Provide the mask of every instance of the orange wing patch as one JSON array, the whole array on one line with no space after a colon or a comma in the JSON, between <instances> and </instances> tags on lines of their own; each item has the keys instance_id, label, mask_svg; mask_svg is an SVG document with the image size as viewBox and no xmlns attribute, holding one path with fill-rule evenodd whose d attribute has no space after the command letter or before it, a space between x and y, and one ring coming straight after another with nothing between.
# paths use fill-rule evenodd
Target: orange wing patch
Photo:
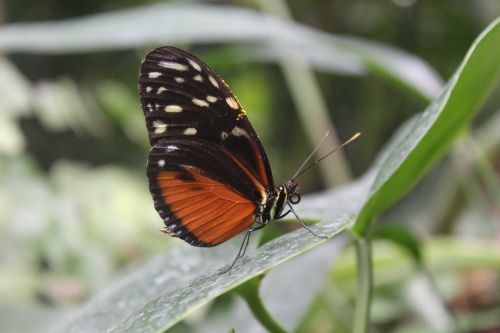
<instances>
[{"instance_id":1,"label":"orange wing patch","mask_svg":"<svg viewBox=\"0 0 500 333\"><path fill-rule=\"evenodd\" d=\"M227 186L197 173L170 171L162 171L157 174L157 183L164 202L180 223L187 235L179 233L167 228L165 231L182 238L194 236L196 240L210 246L214 246L227 240L247 229L251 226L254 220L255 204Z\"/></svg>"}]
</instances>

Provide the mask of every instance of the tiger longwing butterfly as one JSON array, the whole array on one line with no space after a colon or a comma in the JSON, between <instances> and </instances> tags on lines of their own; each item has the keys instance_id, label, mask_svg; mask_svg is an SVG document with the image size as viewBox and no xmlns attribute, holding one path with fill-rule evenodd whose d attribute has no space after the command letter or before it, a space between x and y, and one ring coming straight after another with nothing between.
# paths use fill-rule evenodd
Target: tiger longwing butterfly
<instances>
[{"instance_id":1,"label":"tiger longwing butterfly","mask_svg":"<svg viewBox=\"0 0 500 333\"><path fill-rule=\"evenodd\" d=\"M277 188L274 183L268 159L261 143L239 102L222 79L203 62L192 54L174 47L160 47L149 52L144 58L140 67L139 80L140 101L144 112L151 147L147 167L147 174L155 208L166 225L162 231L174 237L178 237L194 246L205 247L215 246L247 230L246 236L236 259L242 256L251 232L266 225L272 220L284 217L290 210L283 214L286 204L293 211L291 204L296 204L300 200L295 179L298 174ZM310 229L299 219L303 226Z\"/></svg>"}]
</instances>

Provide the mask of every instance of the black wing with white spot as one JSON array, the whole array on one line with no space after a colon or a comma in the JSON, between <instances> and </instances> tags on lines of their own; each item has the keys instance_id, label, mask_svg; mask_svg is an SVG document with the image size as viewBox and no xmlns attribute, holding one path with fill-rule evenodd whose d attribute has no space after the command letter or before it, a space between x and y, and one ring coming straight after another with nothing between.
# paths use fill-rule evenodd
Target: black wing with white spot
<instances>
[{"instance_id":1,"label":"black wing with white spot","mask_svg":"<svg viewBox=\"0 0 500 333\"><path fill-rule=\"evenodd\" d=\"M192 54L174 47L160 47L149 52L145 57L140 67L139 80L139 88L141 104L145 115L149 138L152 146L161 140L197 138L219 145L238 160L242 167L254 175L266 189L274 190L274 184L267 156L258 138L243 109L224 81L204 63ZM203 160L203 155L198 157Z\"/></svg>"},{"instance_id":2,"label":"black wing with white spot","mask_svg":"<svg viewBox=\"0 0 500 333\"><path fill-rule=\"evenodd\" d=\"M264 150L242 107L222 79L198 58L182 50L171 47L161 47L148 53L140 66L139 81L140 98L146 121L149 139L152 147L149 157L147 171L151 194L155 203L155 207L165 224L164 232L182 239L195 246L215 246L252 226L258 210L268 200L268 194L275 191L269 163Z\"/></svg>"}]
</instances>

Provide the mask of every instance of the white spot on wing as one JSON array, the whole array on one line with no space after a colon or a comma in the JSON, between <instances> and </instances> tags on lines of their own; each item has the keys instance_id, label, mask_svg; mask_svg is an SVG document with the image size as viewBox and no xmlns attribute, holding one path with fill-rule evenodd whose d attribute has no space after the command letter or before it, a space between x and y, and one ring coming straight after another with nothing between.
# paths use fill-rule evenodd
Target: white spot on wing
<instances>
[{"instance_id":1,"label":"white spot on wing","mask_svg":"<svg viewBox=\"0 0 500 333\"><path fill-rule=\"evenodd\" d=\"M184 78L180 77L175 77L175 79L174 80L178 83L183 83L185 81Z\"/></svg>"},{"instance_id":2,"label":"white spot on wing","mask_svg":"<svg viewBox=\"0 0 500 333\"><path fill-rule=\"evenodd\" d=\"M164 167L165 163L165 160L161 159L159 160L158 161L158 166L160 167Z\"/></svg>"},{"instance_id":3,"label":"white spot on wing","mask_svg":"<svg viewBox=\"0 0 500 333\"><path fill-rule=\"evenodd\" d=\"M197 134L197 129L193 127L189 127L191 128L186 128L183 133L185 134L183 135L193 135Z\"/></svg>"},{"instance_id":4,"label":"white spot on wing","mask_svg":"<svg viewBox=\"0 0 500 333\"><path fill-rule=\"evenodd\" d=\"M177 112L182 112L182 110L183 110L181 106L177 105L168 105L165 107L165 111L168 112L176 113Z\"/></svg>"},{"instance_id":5,"label":"white spot on wing","mask_svg":"<svg viewBox=\"0 0 500 333\"><path fill-rule=\"evenodd\" d=\"M193 100L192 98L192 102L196 105L200 106L201 107L208 107L209 103L204 100L194 98Z\"/></svg>"},{"instance_id":6,"label":"white spot on wing","mask_svg":"<svg viewBox=\"0 0 500 333\"><path fill-rule=\"evenodd\" d=\"M157 93L157 94L161 94L163 92L167 90L165 87L162 86L158 88Z\"/></svg>"},{"instance_id":7,"label":"white spot on wing","mask_svg":"<svg viewBox=\"0 0 500 333\"><path fill-rule=\"evenodd\" d=\"M237 101L232 97L227 97L226 99L226 103L233 109L237 110L239 109L239 105Z\"/></svg>"},{"instance_id":8,"label":"white spot on wing","mask_svg":"<svg viewBox=\"0 0 500 333\"><path fill-rule=\"evenodd\" d=\"M214 87L219 88L219 84L218 83L215 79L214 77L210 76L209 75L209 80L212 84Z\"/></svg>"},{"instance_id":9,"label":"white spot on wing","mask_svg":"<svg viewBox=\"0 0 500 333\"><path fill-rule=\"evenodd\" d=\"M160 120L155 120L154 122L153 120L154 133L156 134L160 134L165 133L168 125L164 122Z\"/></svg>"},{"instance_id":10,"label":"white spot on wing","mask_svg":"<svg viewBox=\"0 0 500 333\"><path fill-rule=\"evenodd\" d=\"M203 80L202 76L198 74L199 75L194 76L193 78L195 81L202 82Z\"/></svg>"},{"instance_id":11,"label":"white spot on wing","mask_svg":"<svg viewBox=\"0 0 500 333\"><path fill-rule=\"evenodd\" d=\"M151 92L153 88L149 86L147 87L146 88L146 92L149 93Z\"/></svg>"},{"instance_id":12,"label":"white spot on wing","mask_svg":"<svg viewBox=\"0 0 500 333\"><path fill-rule=\"evenodd\" d=\"M150 72L148 75L148 77L154 79L159 77L163 74L160 72Z\"/></svg>"},{"instance_id":13,"label":"white spot on wing","mask_svg":"<svg viewBox=\"0 0 500 333\"><path fill-rule=\"evenodd\" d=\"M170 153L171 152L180 149L175 145L168 145L165 150L166 153Z\"/></svg>"},{"instance_id":14,"label":"white spot on wing","mask_svg":"<svg viewBox=\"0 0 500 333\"><path fill-rule=\"evenodd\" d=\"M228 133L224 131L222 131L221 134L221 138L222 140L226 140L228 136Z\"/></svg>"},{"instance_id":15,"label":"white spot on wing","mask_svg":"<svg viewBox=\"0 0 500 333\"><path fill-rule=\"evenodd\" d=\"M188 67L186 65L175 62L167 61L161 61L158 65L164 68L180 71L187 71L188 69Z\"/></svg>"},{"instance_id":16,"label":"white spot on wing","mask_svg":"<svg viewBox=\"0 0 500 333\"><path fill-rule=\"evenodd\" d=\"M215 103L217 101L217 97L212 96L208 95L207 94L206 100L207 98L207 101L211 103Z\"/></svg>"},{"instance_id":17,"label":"white spot on wing","mask_svg":"<svg viewBox=\"0 0 500 333\"><path fill-rule=\"evenodd\" d=\"M245 130L237 126L236 126L232 129L231 133L235 136L238 137L243 136L247 136L247 134Z\"/></svg>"},{"instance_id":18,"label":"white spot on wing","mask_svg":"<svg viewBox=\"0 0 500 333\"><path fill-rule=\"evenodd\" d=\"M188 59L188 61L193 68L198 71L201 72L201 70L202 70L200 65L194 61L190 59Z\"/></svg>"}]
</instances>

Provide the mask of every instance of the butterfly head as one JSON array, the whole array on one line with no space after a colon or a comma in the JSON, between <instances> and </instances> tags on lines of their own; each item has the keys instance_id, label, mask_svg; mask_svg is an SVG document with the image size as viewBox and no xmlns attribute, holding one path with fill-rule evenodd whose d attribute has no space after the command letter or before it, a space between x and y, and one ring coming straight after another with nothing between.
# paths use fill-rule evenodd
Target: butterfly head
<instances>
[{"instance_id":1,"label":"butterfly head","mask_svg":"<svg viewBox=\"0 0 500 333\"><path fill-rule=\"evenodd\" d=\"M289 203L294 204L294 205L299 203L301 198L299 193L300 187L294 180L288 179L290 180L285 181L285 182L282 187L284 192L286 193L286 198Z\"/></svg>"},{"instance_id":2,"label":"butterfly head","mask_svg":"<svg viewBox=\"0 0 500 333\"><path fill-rule=\"evenodd\" d=\"M297 183L293 180L287 180L283 185L283 187L286 193L288 201L293 204L297 204L300 202L301 198L300 194L297 192L301 189L300 188Z\"/></svg>"}]
</instances>

